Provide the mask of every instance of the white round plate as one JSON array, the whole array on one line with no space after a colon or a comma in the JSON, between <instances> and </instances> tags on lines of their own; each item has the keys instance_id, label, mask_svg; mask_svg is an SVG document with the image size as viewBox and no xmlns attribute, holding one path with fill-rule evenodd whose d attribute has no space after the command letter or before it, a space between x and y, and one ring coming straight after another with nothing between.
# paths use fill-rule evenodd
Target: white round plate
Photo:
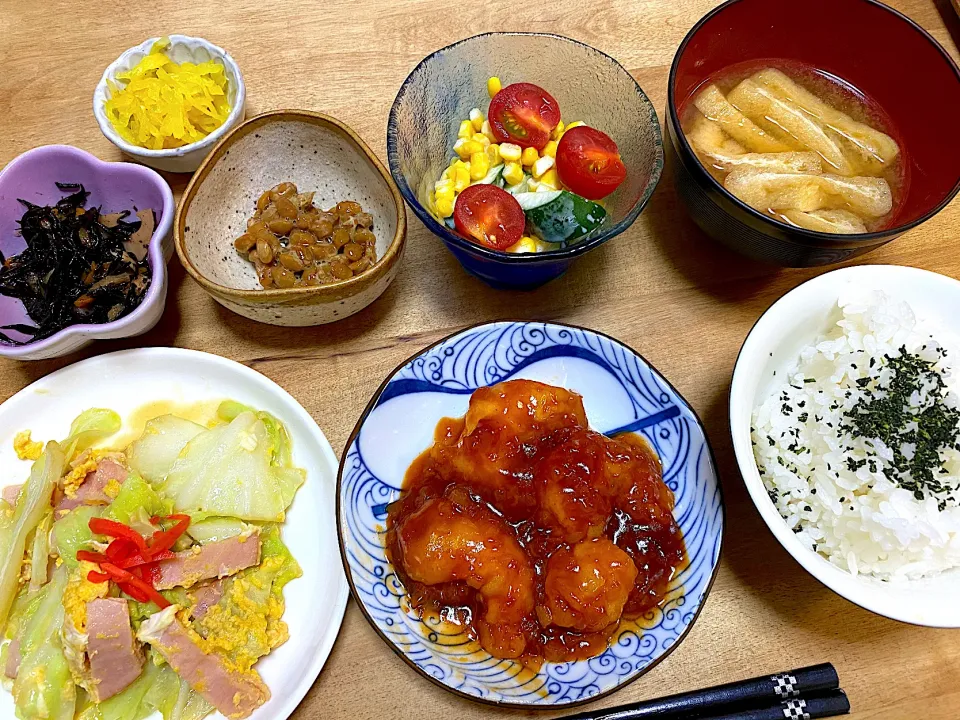
<instances>
[{"instance_id":1,"label":"white round plate","mask_svg":"<svg viewBox=\"0 0 960 720\"><path fill-rule=\"evenodd\" d=\"M0 486L21 483L29 473L29 462L18 461L11 442L19 430L30 429L37 440L61 439L67 435L71 421L89 407L114 409L126 422L133 412L146 404L167 401L182 405L230 398L276 415L285 425L293 441L293 461L307 471L307 480L299 491L282 527L282 537L302 568L303 576L285 587L286 609L284 619L290 627L290 639L255 666L272 692L272 699L252 715L250 720L284 720L289 717L315 681L328 656L339 631L348 597L348 588L340 561L335 519L336 455L314 420L294 398L268 378L236 362L212 354L176 348L142 348L98 356L73 364L31 384L0 405ZM14 706L9 693L0 691L0 717L14 717ZM222 714L215 713L208 717L222 720Z\"/></svg>"},{"instance_id":2,"label":"white round plate","mask_svg":"<svg viewBox=\"0 0 960 720\"><path fill-rule=\"evenodd\" d=\"M752 411L770 392L774 383L773 373L797 357L800 350L829 329L838 316L835 310L840 295L848 288L880 290L892 298L907 301L919 319L930 320L941 328L950 344L959 345L960 329L960 282L945 276L911 267L868 265L844 268L821 275L799 286L782 297L764 313L746 338L735 367L730 394L730 423L734 448L740 471L753 501L770 530L787 551L811 574L839 595L871 611L893 619L920 625L940 627L960 627L960 568L933 577L894 583L863 576L855 576L835 565L803 544L787 526L768 496L755 462L750 435Z\"/></svg>"}]
</instances>

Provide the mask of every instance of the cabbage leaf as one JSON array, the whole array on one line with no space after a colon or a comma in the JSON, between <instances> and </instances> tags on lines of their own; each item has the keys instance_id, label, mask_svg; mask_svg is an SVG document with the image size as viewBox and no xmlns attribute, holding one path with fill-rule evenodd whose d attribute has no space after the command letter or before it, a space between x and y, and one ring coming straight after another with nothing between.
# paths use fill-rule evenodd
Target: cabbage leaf
<instances>
[{"instance_id":1,"label":"cabbage leaf","mask_svg":"<svg viewBox=\"0 0 960 720\"><path fill-rule=\"evenodd\" d=\"M94 536L89 527L90 519L100 516L101 508L90 506L79 506L65 515L54 523L52 531L54 549L69 569L73 569L80 566L76 556L78 550L89 549Z\"/></svg>"},{"instance_id":2,"label":"cabbage leaf","mask_svg":"<svg viewBox=\"0 0 960 720\"><path fill-rule=\"evenodd\" d=\"M206 430L203 426L171 414L167 414L152 419L146 423L143 434L132 444L127 452L127 458L130 468L152 484L159 483L168 473L179 455L189 441Z\"/></svg>"},{"instance_id":3,"label":"cabbage leaf","mask_svg":"<svg viewBox=\"0 0 960 720\"><path fill-rule=\"evenodd\" d=\"M119 492L105 511L105 517L136 527L143 524L135 522L139 517L148 519L153 516L166 516L172 513L172 503L162 498L152 486L136 473L131 473L123 483ZM150 526L148 521L144 534L151 534L156 528Z\"/></svg>"},{"instance_id":4,"label":"cabbage leaf","mask_svg":"<svg viewBox=\"0 0 960 720\"><path fill-rule=\"evenodd\" d=\"M30 476L20 493L15 509L0 509L0 607L0 627L6 624L11 606L17 593L18 579L21 571L27 536L36 528L50 508L53 489L61 476L65 463L65 456L58 443L51 441L47 445L40 458L33 463Z\"/></svg>"},{"instance_id":5,"label":"cabbage leaf","mask_svg":"<svg viewBox=\"0 0 960 720\"><path fill-rule=\"evenodd\" d=\"M237 536L250 529L250 525L234 518L224 517L206 517L198 514L198 520L192 521L187 531L194 540L202 544L215 542Z\"/></svg>"},{"instance_id":6,"label":"cabbage leaf","mask_svg":"<svg viewBox=\"0 0 960 720\"><path fill-rule=\"evenodd\" d=\"M120 430L122 424L120 416L115 411L99 408L93 408L85 411L75 418L70 427L69 435L61 444L66 458L68 459L88 448L97 442L114 434Z\"/></svg>"},{"instance_id":7,"label":"cabbage leaf","mask_svg":"<svg viewBox=\"0 0 960 720\"><path fill-rule=\"evenodd\" d=\"M272 465L275 449L275 439L271 438L264 422L253 412L245 411L238 414L229 424L216 427L198 435L188 443L161 486L162 493L173 500L176 511L191 513L200 512L252 521L271 522L282 521L297 484L288 468L278 468Z\"/></svg>"},{"instance_id":8,"label":"cabbage leaf","mask_svg":"<svg viewBox=\"0 0 960 720\"><path fill-rule=\"evenodd\" d=\"M153 684L144 699L144 706L151 711L159 711L165 720L200 720L215 709L203 698L194 691L186 681L181 678L167 665L163 665Z\"/></svg>"},{"instance_id":9,"label":"cabbage leaf","mask_svg":"<svg viewBox=\"0 0 960 720\"><path fill-rule=\"evenodd\" d=\"M75 686L61 645L60 634L65 614L61 599L67 582L66 568L61 567L55 573L52 579L38 594L41 598L33 614L26 623L20 641L21 661L13 689L17 717L23 720L45 719L54 720L73 720L77 699Z\"/></svg>"}]
</instances>

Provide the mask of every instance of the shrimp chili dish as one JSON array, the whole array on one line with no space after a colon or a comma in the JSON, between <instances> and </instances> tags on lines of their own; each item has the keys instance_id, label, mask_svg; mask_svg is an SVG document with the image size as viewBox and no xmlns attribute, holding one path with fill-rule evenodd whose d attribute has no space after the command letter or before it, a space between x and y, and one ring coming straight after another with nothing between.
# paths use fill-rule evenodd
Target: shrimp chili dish
<instances>
[{"instance_id":1,"label":"shrimp chili dish","mask_svg":"<svg viewBox=\"0 0 960 720\"><path fill-rule=\"evenodd\" d=\"M685 545L673 515L674 497L663 481L660 461L645 440L631 433L612 438L589 429L582 398L574 392L533 381L515 380L475 390L464 418L440 420L433 445L414 461L406 473L403 494L388 510L387 553L415 611L458 625L495 658L516 659L529 666L591 658L604 652L623 620L635 619L662 603L677 570L685 561Z\"/></svg>"}]
</instances>

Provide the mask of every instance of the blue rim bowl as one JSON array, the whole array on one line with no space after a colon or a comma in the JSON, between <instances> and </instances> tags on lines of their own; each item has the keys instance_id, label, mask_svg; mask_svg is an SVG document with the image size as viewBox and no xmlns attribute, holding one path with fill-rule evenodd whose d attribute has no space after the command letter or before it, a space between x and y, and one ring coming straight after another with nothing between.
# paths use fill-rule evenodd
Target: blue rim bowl
<instances>
[{"instance_id":1,"label":"blue rim bowl","mask_svg":"<svg viewBox=\"0 0 960 720\"><path fill-rule=\"evenodd\" d=\"M663 151L660 125L654 106L628 71L615 59L587 45L563 36L550 34L493 32L467 38L430 54L419 63L402 84L391 109L387 130L387 151L390 170L407 204L432 233L441 239L467 271L495 287L534 288L561 275L574 260L628 229L638 217L659 182L663 166ZM608 210L608 219L594 234L576 245L534 254L513 254L486 248L470 242L437 220L421 201L451 159L459 125L474 106L485 111L489 100L485 83L490 76L500 77L504 84L530 82L543 86L558 100L565 122L581 120L610 135L619 147L628 171L627 180L603 202Z\"/></svg>"},{"instance_id":2,"label":"blue rim bowl","mask_svg":"<svg viewBox=\"0 0 960 720\"><path fill-rule=\"evenodd\" d=\"M337 518L342 558L354 598L374 630L401 659L430 681L462 697L503 707L538 708L572 707L609 694L650 670L683 640L702 608L718 568L725 516L722 493L709 440L696 414L670 383L637 353L612 338L590 330L555 323L503 321L476 326L457 333L413 356L387 377L365 409L345 448L338 475ZM662 461L664 480L676 497L674 513L687 546L688 563L674 576L664 604L635 621L623 622L606 651L590 660L545 664L536 672L513 661L494 659L459 629L413 611L384 549L387 506L399 498L404 473L413 460L432 444L434 429L441 418L463 415L474 389L512 378L534 379L580 392L591 426L606 433L634 432L643 436L656 450Z\"/></svg>"}]
</instances>

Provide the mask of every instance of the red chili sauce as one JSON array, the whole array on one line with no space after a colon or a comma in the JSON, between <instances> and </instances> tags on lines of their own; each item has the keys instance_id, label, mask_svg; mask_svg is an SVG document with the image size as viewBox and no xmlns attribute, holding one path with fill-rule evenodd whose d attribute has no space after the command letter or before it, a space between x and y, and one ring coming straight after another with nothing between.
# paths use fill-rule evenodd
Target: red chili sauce
<instances>
[{"instance_id":1,"label":"red chili sauce","mask_svg":"<svg viewBox=\"0 0 960 720\"><path fill-rule=\"evenodd\" d=\"M403 495L388 509L386 549L414 609L460 625L494 657L517 659L530 666L588 658L603 653L623 619L634 619L662 602L677 568L685 563L685 547L673 514L674 497L663 481L659 459L643 439L630 433L612 439L589 429L580 395L533 381L516 380L475 391L465 418L440 420L433 445L413 462L406 474Z\"/></svg>"}]
</instances>

